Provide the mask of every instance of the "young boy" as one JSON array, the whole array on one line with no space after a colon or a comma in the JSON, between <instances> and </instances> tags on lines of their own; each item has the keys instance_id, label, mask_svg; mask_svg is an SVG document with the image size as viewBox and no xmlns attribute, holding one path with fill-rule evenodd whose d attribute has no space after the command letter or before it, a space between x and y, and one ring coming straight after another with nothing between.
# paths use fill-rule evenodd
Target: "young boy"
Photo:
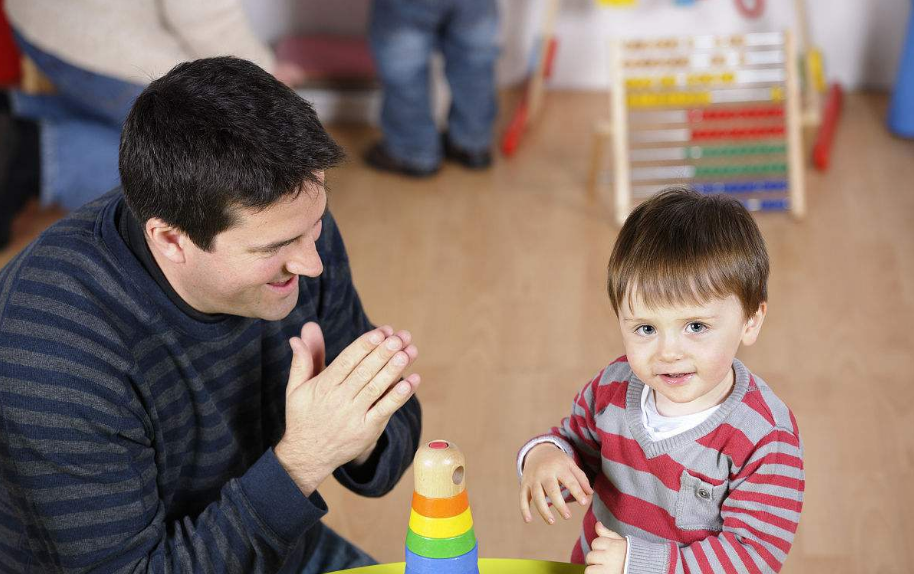
<instances>
[{"instance_id":1,"label":"young boy","mask_svg":"<svg viewBox=\"0 0 914 574\"><path fill-rule=\"evenodd\" d=\"M582 533L572 553L572 562L590 564L587 573L778 572L790 548L801 512L804 484L802 448L794 415L769 387L734 357L741 343L750 346L757 338L767 310L766 289L769 266L765 245L754 220L738 201L724 196L706 196L675 187L659 194L639 205L623 225L609 263L608 294L619 321L626 354L605 368L576 395L570 416L547 434L530 440L518 454L518 471L521 476L520 506L525 522L532 521L530 501L549 524L555 523L549 503L567 520L571 514L565 502L574 499L587 508Z\"/></svg>"}]
</instances>

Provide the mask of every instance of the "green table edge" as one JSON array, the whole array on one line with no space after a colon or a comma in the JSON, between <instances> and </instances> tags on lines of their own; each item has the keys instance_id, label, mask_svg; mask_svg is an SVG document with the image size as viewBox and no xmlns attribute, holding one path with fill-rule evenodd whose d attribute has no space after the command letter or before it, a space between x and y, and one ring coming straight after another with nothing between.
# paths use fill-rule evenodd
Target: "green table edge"
<instances>
[{"instance_id":1,"label":"green table edge","mask_svg":"<svg viewBox=\"0 0 914 574\"><path fill-rule=\"evenodd\" d=\"M480 574L583 574L585 565L523 559L512 559L480 558L479 563ZM405 562L399 562L337 571L341 574L403 574L405 569Z\"/></svg>"}]
</instances>

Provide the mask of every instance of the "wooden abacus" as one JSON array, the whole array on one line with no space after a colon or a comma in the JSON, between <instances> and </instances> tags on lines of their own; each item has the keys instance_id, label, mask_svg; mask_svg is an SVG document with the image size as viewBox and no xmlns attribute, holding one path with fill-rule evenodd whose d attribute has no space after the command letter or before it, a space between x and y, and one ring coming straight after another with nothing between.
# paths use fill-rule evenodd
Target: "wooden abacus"
<instances>
[{"instance_id":1,"label":"wooden abacus","mask_svg":"<svg viewBox=\"0 0 914 574\"><path fill-rule=\"evenodd\" d=\"M406 574L478 574L478 548L466 490L465 457L457 446L445 440L434 440L420 446L414 459L414 491L406 540Z\"/></svg>"},{"instance_id":2,"label":"wooden abacus","mask_svg":"<svg viewBox=\"0 0 914 574\"><path fill-rule=\"evenodd\" d=\"M617 41L611 43L611 127L613 167L613 188L616 218L621 226L634 203L672 184L686 184L703 193L727 193L736 196L751 210L786 210L799 219L805 212L800 101L796 52L789 32ZM602 151L600 138L595 146L590 178L594 190Z\"/></svg>"}]
</instances>

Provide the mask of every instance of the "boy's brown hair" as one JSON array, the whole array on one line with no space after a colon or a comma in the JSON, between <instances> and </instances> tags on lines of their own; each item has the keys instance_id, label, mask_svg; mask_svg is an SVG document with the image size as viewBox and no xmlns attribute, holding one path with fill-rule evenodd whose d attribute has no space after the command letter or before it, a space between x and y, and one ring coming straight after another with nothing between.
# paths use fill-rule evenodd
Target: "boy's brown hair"
<instances>
[{"instance_id":1,"label":"boy's brown hair","mask_svg":"<svg viewBox=\"0 0 914 574\"><path fill-rule=\"evenodd\" d=\"M747 319L751 317L767 299L767 282L769 271L769 261L763 238L752 216L738 200L724 195L703 195L685 187L670 187L643 202L628 217L619 234L608 265L608 295L617 316L624 299L628 305L635 287L640 299L649 307L673 304L703 303L713 298L725 298L732 294L740 300Z\"/></svg>"}]
</instances>

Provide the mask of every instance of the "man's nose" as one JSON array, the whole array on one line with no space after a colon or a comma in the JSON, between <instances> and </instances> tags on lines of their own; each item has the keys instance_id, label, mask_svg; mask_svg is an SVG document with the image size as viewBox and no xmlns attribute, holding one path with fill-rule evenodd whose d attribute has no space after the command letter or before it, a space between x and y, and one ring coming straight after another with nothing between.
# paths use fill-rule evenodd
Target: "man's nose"
<instances>
[{"instance_id":1,"label":"man's nose","mask_svg":"<svg viewBox=\"0 0 914 574\"><path fill-rule=\"evenodd\" d=\"M309 242L305 245L301 245L291 256L287 261L285 266L287 271L292 274L313 277L319 276L323 270L323 264L314 242Z\"/></svg>"}]
</instances>

